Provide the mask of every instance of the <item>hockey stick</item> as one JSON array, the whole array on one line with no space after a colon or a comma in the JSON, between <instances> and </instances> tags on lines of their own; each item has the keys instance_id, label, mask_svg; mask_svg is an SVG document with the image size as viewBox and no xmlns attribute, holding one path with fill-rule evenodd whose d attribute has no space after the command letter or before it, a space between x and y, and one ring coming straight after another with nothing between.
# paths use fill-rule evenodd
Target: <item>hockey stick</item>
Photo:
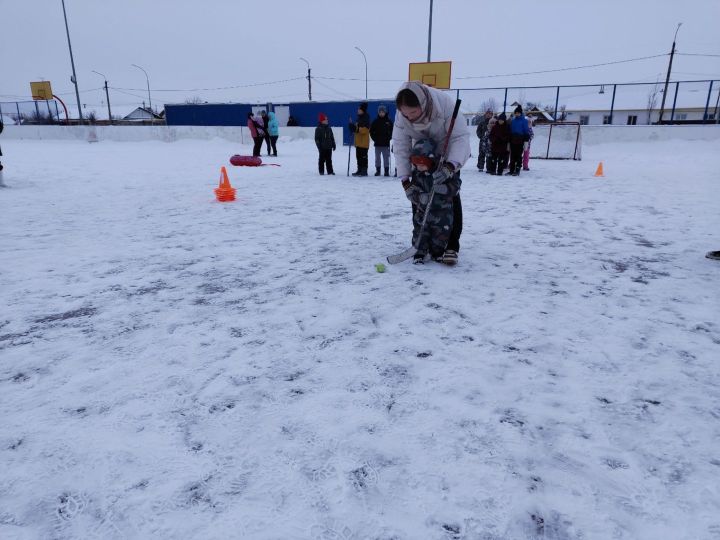
<instances>
[{"instance_id":1,"label":"hockey stick","mask_svg":"<svg viewBox=\"0 0 720 540\"><path fill-rule=\"evenodd\" d=\"M348 151L347 170L347 177L351 176L350 175L350 165L351 153L352 143L349 143L348 146Z\"/></svg>"},{"instance_id":2,"label":"hockey stick","mask_svg":"<svg viewBox=\"0 0 720 540\"><path fill-rule=\"evenodd\" d=\"M433 184L425 211L422 224L415 245L398 254L388 256L387 260L389 264L396 264L405 261L414 255L417 251L421 243L424 233L429 213L434 196L435 188ZM447 135L445 140L441 157L438 165L438 169L443 166L446 160L446 155L451 135L453 131L456 119L460 108L461 100L457 99L455 105Z\"/></svg>"}]
</instances>

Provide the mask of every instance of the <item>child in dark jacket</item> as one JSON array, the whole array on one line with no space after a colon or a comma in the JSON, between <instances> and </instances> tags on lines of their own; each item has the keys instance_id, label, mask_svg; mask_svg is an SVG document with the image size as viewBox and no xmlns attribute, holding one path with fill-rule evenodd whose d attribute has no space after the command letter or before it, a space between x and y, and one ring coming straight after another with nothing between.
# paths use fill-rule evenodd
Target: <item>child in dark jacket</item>
<instances>
[{"instance_id":1,"label":"child in dark jacket","mask_svg":"<svg viewBox=\"0 0 720 540\"><path fill-rule=\"evenodd\" d=\"M459 191L461 180L457 174L443 183L435 186L433 193L433 173L437 170L439 158L436 152L436 147L433 141L429 139L421 139L414 144L411 155L412 171L411 180L404 180L403 185L406 195L412 204L413 212L413 233L412 242L413 246L419 246L413 260L415 264L423 264L428 252L433 260L441 263L452 231L454 218L453 207L453 199ZM419 244L418 241L431 193L433 194L426 223Z\"/></svg>"},{"instance_id":2,"label":"child in dark jacket","mask_svg":"<svg viewBox=\"0 0 720 540\"><path fill-rule=\"evenodd\" d=\"M323 113L319 113L319 123L315 131L315 141L319 154L318 164L319 174L323 176L326 166L328 175L334 175L332 160L332 152L336 150L336 145L332 129L328 123L328 117Z\"/></svg>"},{"instance_id":3,"label":"child in dark jacket","mask_svg":"<svg viewBox=\"0 0 720 540\"><path fill-rule=\"evenodd\" d=\"M491 156L488 168L489 173L495 175L501 175L508 162L508 146L510 142L510 128L506 121L506 115L501 112L495 124L492 128L489 136L491 148Z\"/></svg>"},{"instance_id":4,"label":"child in dark jacket","mask_svg":"<svg viewBox=\"0 0 720 540\"><path fill-rule=\"evenodd\" d=\"M370 136L374 144L375 152L375 165L376 169L375 176L380 176L381 172L381 158L384 165L384 176L389 176L390 164L390 143L392 139L393 121L387 116L387 108L383 105L378 106L378 116L372 123L370 129Z\"/></svg>"}]
</instances>

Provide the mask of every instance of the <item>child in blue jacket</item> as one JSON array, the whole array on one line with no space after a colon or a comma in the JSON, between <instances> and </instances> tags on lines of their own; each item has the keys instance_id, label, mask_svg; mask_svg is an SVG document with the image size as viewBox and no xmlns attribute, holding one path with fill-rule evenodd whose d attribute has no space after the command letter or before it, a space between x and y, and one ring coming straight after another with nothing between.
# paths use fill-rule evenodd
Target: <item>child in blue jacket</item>
<instances>
[{"instance_id":1,"label":"child in blue jacket","mask_svg":"<svg viewBox=\"0 0 720 540\"><path fill-rule=\"evenodd\" d=\"M525 142L529 141L530 135L527 119L523 114L522 106L518 105L514 111L513 117L510 124L510 158L509 175L519 176L522 164L522 159Z\"/></svg>"}]
</instances>

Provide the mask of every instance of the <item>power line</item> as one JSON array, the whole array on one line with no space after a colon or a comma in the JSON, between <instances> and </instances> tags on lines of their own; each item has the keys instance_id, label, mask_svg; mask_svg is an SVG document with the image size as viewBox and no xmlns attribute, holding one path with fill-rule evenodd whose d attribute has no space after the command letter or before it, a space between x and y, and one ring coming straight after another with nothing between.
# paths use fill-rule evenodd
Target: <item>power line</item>
<instances>
[{"instance_id":1,"label":"power line","mask_svg":"<svg viewBox=\"0 0 720 540\"><path fill-rule=\"evenodd\" d=\"M599 67L639 61L667 56L670 53L663 53L661 54L627 59L588 65L552 69L527 72L510 73L479 76L453 77L457 80L478 79L490 78L507 77L523 75L550 73ZM360 81L365 80L358 78L346 78L334 77L314 76L313 79L352 81ZM368 79L372 82L404 82L404 79Z\"/></svg>"},{"instance_id":2,"label":"power line","mask_svg":"<svg viewBox=\"0 0 720 540\"><path fill-rule=\"evenodd\" d=\"M677 52L674 54L685 56L689 56L710 57L720 57L720 54L711 54L691 53L681 53Z\"/></svg>"},{"instance_id":3,"label":"power line","mask_svg":"<svg viewBox=\"0 0 720 540\"><path fill-rule=\"evenodd\" d=\"M341 92L320 81L316 81L317 83L331 91L337 94L353 100L355 100L359 98L357 98L348 94Z\"/></svg>"},{"instance_id":4,"label":"power line","mask_svg":"<svg viewBox=\"0 0 720 540\"><path fill-rule=\"evenodd\" d=\"M562 68L547 70L501 74L466 77L455 77L455 79L463 80L468 79L479 79L516 76L560 72L606 66L645 60L666 56L670 53L663 53L661 54L634 58L616 61L587 65Z\"/></svg>"},{"instance_id":5,"label":"power line","mask_svg":"<svg viewBox=\"0 0 720 540\"><path fill-rule=\"evenodd\" d=\"M176 89L152 89L153 92L189 92L210 91L225 90L260 86L277 84L299 80L307 78L303 76L304 77L297 77L274 81L247 84L213 88ZM113 87L114 89L119 90L141 91L145 91L145 89L130 88L121 88Z\"/></svg>"}]
</instances>

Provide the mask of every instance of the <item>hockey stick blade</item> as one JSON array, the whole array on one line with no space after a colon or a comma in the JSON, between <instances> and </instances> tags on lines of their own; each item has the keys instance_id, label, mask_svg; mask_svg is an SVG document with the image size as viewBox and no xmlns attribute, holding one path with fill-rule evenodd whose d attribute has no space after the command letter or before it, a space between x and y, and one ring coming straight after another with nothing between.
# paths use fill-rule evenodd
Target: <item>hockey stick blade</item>
<instances>
[{"instance_id":1,"label":"hockey stick blade","mask_svg":"<svg viewBox=\"0 0 720 540\"><path fill-rule=\"evenodd\" d=\"M396 264L404 261L412 257L417 251L416 247L411 247L406 250L400 253L393 255L388 256L387 260L389 264Z\"/></svg>"}]
</instances>

